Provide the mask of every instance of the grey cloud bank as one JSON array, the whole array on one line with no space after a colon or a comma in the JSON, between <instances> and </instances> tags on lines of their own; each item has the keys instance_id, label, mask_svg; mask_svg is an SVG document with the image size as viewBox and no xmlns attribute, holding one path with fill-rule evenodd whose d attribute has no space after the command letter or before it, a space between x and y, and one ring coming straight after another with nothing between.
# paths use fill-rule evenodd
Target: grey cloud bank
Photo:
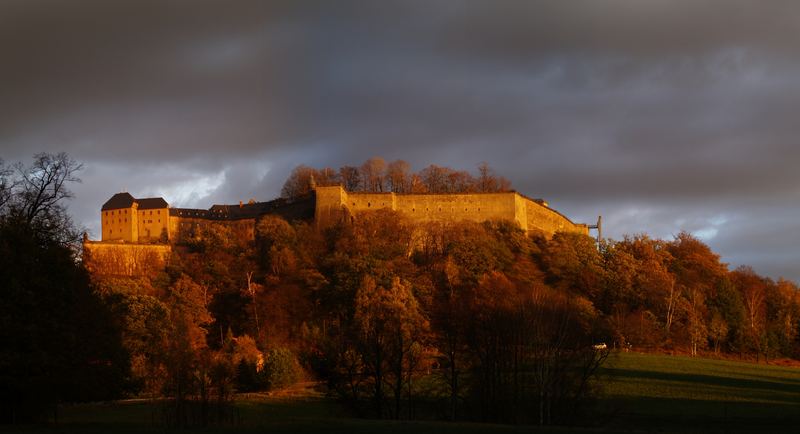
<instances>
[{"instance_id":1,"label":"grey cloud bank","mask_svg":"<svg viewBox=\"0 0 800 434\"><path fill-rule=\"evenodd\" d=\"M162 194L170 203L193 206L275 196L294 165L333 166L357 164L374 155L408 160L417 170L430 163L468 168L485 159L525 194L544 198L574 220L592 222L602 213L611 238L641 232L664 238L685 229L702 237L733 266L747 263L763 274L800 280L800 233L796 222L800 216L800 124L794 119L800 108L800 4L792 1L535 1L389 2L29 1L5 0L0 7L0 158L24 161L38 151L66 151L87 165L72 208L78 220L96 231L98 208L112 194L125 188L137 196Z\"/></svg>"}]
</instances>

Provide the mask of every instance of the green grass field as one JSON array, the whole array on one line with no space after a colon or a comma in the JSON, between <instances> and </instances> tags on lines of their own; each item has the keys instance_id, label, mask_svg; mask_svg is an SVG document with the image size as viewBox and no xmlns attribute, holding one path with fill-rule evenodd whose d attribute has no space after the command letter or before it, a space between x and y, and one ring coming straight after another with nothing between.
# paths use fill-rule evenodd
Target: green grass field
<instances>
[{"instance_id":1,"label":"green grass field","mask_svg":"<svg viewBox=\"0 0 800 434\"><path fill-rule=\"evenodd\" d=\"M611 356L602 371L603 395L598 405L597 429L518 427L469 423L376 421L348 417L334 401L320 398L291 398L242 399L237 405L239 423L234 426L193 430L204 433L391 433L412 432L416 434L437 433L507 433L628 432L728 433L741 432L800 432L800 369L686 357L622 353ZM147 401L62 406L59 426L8 427L0 428L2 432L132 433L137 432L165 432L153 424L154 416L153 408Z\"/></svg>"},{"instance_id":2,"label":"green grass field","mask_svg":"<svg viewBox=\"0 0 800 434\"><path fill-rule=\"evenodd\" d=\"M604 395L602 407L609 421L606 426L690 432L800 432L800 369L730 361L674 356L623 353L611 355L603 370Z\"/></svg>"}]
</instances>

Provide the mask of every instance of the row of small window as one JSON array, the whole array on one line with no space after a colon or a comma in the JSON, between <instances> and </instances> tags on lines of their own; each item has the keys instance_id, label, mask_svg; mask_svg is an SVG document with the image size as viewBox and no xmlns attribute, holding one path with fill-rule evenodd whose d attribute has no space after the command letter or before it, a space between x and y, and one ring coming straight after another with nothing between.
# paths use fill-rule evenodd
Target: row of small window
<instances>
[{"instance_id":1,"label":"row of small window","mask_svg":"<svg viewBox=\"0 0 800 434\"><path fill-rule=\"evenodd\" d=\"M123 219L119 219L118 222L119 223L123 223L123 222L127 223L127 218ZM142 222L147 223L153 223L153 220L145 220ZM106 221L106 225L109 225L109 221L107 219ZM159 218L157 221L159 223L161 222Z\"/></svg>"},{"instance_id":2,"label":"row of small window","mask_svg":"<svg viewBox=\"0 0 800 434\"><path fill-rule=\"evenodd\" d=\"M105 216L109 216L110 212L110 215L114 215L114 211L105 211ZM127 214L128 209L124 209L119 211L119 214ZM140 211L140 215L144 215L147 211ZM160 210L156 210L156 214L160 216ZM150 209L149 214L149 215L153 215L153 211L151 210Z\"/></svg>"},{"instance_id":3,"label":"row of small window","mask_svg":"<svg viewBox=\"0 0 800 434\"><path fill-rule=\"evenodd\" d=\"M369 201L367 204L367 207L371 207L371 203ZM417 210L414 208L412 208L411 212L415 212ZM441 212L442 210L441 206L440 208L439 206L438 211ZM425 210L426 212L430 211L429 208L426 208ZM480 212L480 208L477 208L476 212ZM467 212L468 212L468 208L465 208L464 211ZM353 206L357 206L355 202L353 202ZM451 207L451 211L455 211L455 209ZM381 206L385 206L385 203L382 203Z\"/></svg>"},{"instance_id":4,"label":"row of small window","mask_svg":"<svg viewBox=\"0 0 800 434\"><path fill-rule=\"evenodd\" d=\"M113 229L110 229L108 230L109 234L113 234ZM118 232L121 233L122 233L122 229L119 229Z\"/></svg>"},{"instance_id":5,"label":"row of small window","mask_svg":"<svg viewBox=\"0 0 800 434\"><path fill-rule=\"evenodd\" d=\"M416 212L416 208L412 208L411 212ZM451 208L450 210L451 212L455 212L455 208ZM431 211L430 210L428 207L424 210L427 212ZM438 211L441 212L442 210L441 206L440 208L439 206ZM480 208L478 208L477 207L476 212L480 212ZM468 208L465 208L464 211L467 212L468 212Z\"/></svg>"}]
</instances>

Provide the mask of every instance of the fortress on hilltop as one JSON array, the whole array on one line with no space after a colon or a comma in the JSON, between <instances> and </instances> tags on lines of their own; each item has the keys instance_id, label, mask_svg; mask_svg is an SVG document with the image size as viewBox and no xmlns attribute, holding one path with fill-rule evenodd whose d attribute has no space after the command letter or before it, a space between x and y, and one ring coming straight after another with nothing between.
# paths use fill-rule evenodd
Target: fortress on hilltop
<instances>
[{"instance_id":1,"label":"fortress on hilltop","mask_svg":"<svg viewBox=\"0 0 800 434\"><path fill-rule=\"evenodd\" d=\"M590 228L599 228L599 220L597 225L577 224L548 206L543 200L532 199L517 192L436 194L348 192L340 186L319 186L306 196L291 200L282 198L266 202L241 202L237 205L214 205L208 209L173 208L162 198L136 198L126 192L115 194L101 206L101 241L85 241L83 251L97 263L104 263L103 268L116 270L112 274L136 275L164 263L170 252L170 246L192 238L204 227L219 224L229 227L235 236L251 240L255 238L256 223L264 215L277 215L289 220L303 220L312 222L322 228L344 221L356 220L361 214L383 209L395 210L415 223L469 221L512 220L530 235L540 235L548 238L557 232L588 234Z\"/></svg>"},{"instance_id":2,"label":"fortress on hilltop","mask_svg":"<svg viewBox=\"0 0 800 434\"><path fill-rule=\"evenodd\" d=\"M383 209L398 211L414 222L439 222L503 220L512 220L528 233L549 237L560 231L588 234L589 225L575 223L551 208L542 200L532 199L517 192L432 194L418 194L347 192L340 186L316 187L309 196L294 200L278 199L267 202L241 202L237 205L214 205L208 209L172 208L162 197L138 199L126 192L113 195L101 208L101 238L102 242L151 243L176 243L193 235L200 226L215 223L231 227L236 234L250 239L254 238L255 223L262 215L281 215L288 220L312 220L321 228L348 218L356 219L362 213Z\"/></svg>"}]
</instances>

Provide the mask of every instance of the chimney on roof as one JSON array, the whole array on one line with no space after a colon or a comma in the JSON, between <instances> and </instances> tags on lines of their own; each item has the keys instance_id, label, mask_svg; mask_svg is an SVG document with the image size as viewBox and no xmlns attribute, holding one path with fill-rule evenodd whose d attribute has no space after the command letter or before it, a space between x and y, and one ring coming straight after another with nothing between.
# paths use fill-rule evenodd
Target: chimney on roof
<instances>
[{"instance_id":1,"label":"chimney on roof","mask_svg":"<svg viewBox=\"0 0 800 434\"><path fill-rule=\"evenodd\" d=\"M240 208L244 207L243 206L243 201L240 200L239 205Z\"/></svg>"}]
</instances>

